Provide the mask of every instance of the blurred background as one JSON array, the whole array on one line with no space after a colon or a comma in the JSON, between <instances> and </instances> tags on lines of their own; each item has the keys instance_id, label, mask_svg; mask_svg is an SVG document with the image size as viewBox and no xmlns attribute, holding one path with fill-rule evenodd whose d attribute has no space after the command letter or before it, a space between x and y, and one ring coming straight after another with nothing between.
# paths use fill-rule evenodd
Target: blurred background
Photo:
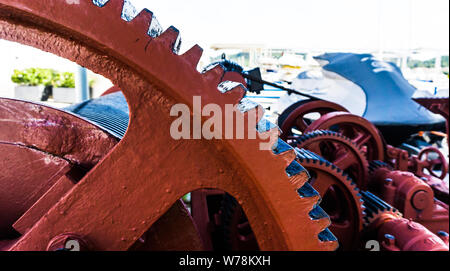
<instances>
[{"instance_id":1,"label":"blurred background","mask_svg":"<svg viewBox=\"0 0 450 271\"><path fill-rule=\"evenodd\" d=\"M267 0L253 1L215 1L199 0L187 1L175 0L168 3L164 1L129 0L136 8L136 12L144 8L150 9L158 19L164 29L172 25L180 29L182 40L181 54L195 44L201 45L205 52L198 69L220 58L225 53L228 59L235 61L247 69L261 67L263 78L270 81L290 84L301 72L320 70L320 65L313 57L325 53L336 52L371 53L378 59L392 62L399 66L405 77L416 88L433 93L448 89L449 56L449 0L400 0L396 1L380 0L340 0L295 1L285 0L271 1ZM66 87L74 84L79 73L79 67L71 62L33 48L6 41L0 39L0 96L15 97L15 87L24 76L42 76L26 69L49 69L60 77L64 77L60 85ZM89 98L97 97L112 84L109 81L88 71ZM45 100L55 106L60 106L80 100L73 95L55 100L51 96ZM16 80L11 79L17 69Z\"/></svg>"}]
</instances>

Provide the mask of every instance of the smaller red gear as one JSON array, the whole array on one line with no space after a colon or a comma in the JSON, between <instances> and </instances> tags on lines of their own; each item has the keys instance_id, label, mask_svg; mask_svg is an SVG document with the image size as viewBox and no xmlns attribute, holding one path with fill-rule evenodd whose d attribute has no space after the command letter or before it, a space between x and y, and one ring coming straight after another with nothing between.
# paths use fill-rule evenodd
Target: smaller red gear
<instances>
[{"instance_id":1,"label":"smaller red gear","mask_svg":"<svg viewBox=\"0 0 450 271\"><path fill-rule=\"evenodd\" d=\"M330 217L332 222L330 229L336 236L339 241L341 250L351 250L356 248L359 243L360 234L363 228L364 207L361 195L358 188L351 178L340 169L325 159L310 151L297 148L297 161L304 167L305 167L311 176L310 183L318 192L322 198L320 205Z\"/></svg>"},{"instance_id":2,"label":"smaller red gear","mask_svg":"<svg viewBox=\"0 0 450 271\"><path fill-rule=\"evenodd\" d=\"M349 111L340 105L330 102L322 100L315 100L309 99L297 102L288 107L278 118L278 124L280 128L283 132L281 138L284 140L295 137L292 132L293 127L294 128L303 133L312 122L308 117L309 115L314 114L318 114L322 116L328 113L338 111L347 112Z\"/></svg>"},{"instance_id":3,"label":"smaller red gear","mask_svg":"<svg viewBox=\"0 0 450 271\"><path fill-rule=\"evenodd\" d=\"M362 117L345 112L331 112L323 116L311 124L305 131L305 133L312 132L316 130L331 130L340 133L349 138L365 153L366 157L369 161L378 160L385 160L386 144L379 130L369 121Z\"/></svg>"},{"instance_id":4,"label":"smaller red gear","mask_svg":"<svg viewBox=\"0 0 450 271\"><path fill-rule=\"evenodd\" d=\"M353 141L339 133L325 130L319 130L303 135L296 139L291 140L290 144L295 147L311 151L327 160L342 170L350 176L357 185L358 189L367 190L369 175L368 170L369 164L363 152L358 148Z\"/></svg>"},{"instance_id":5,"label":"smaller red gear","mask_svg":"<svg viewBox=\"0 0 450 271\"><path fill-rule=\"evenodd\" d=\"M382 200L375 195L367 191L367 192L362 191L361 193L365 208L364 226L367 227L371 226L379 218L384 215L389 215L393 217L399 218L403 218L403 214L398 210Z\"/></svg>"}]
</instances>

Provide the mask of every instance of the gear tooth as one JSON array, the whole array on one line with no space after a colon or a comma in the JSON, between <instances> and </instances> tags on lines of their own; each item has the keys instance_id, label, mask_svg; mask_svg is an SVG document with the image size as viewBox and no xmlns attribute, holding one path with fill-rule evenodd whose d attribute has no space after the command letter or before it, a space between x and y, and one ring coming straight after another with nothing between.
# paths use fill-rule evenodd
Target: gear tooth
<instances>
[{"instance_id":1,"label":"gear tooth","mask_svg":"<svg viewBox=\"0 0 450 271\"><path fill-rule=\"evenodd\" d=\"M92 3L97 6L99 7L103 7L106 3L110 1L111 0L92 0Z\"/></svg>"},{"instance_id":2,"label":"gear tooth","mask_svg":"<svg viewBox=\"0 0 450 271\"><path fill-rule=\"evenodd\" d=\"M289 152L293 151L295 155L295 150L288 144L283 140L279 138L276 145L275 144L272 150L275 155L279 155L286 152Z\"/></svg>"},{"instance_id":3,"label":"gear tooth","mask_svg":"<svg viewBox=\"0 0 450 271\"><path fill-rule=\"evenodd\" d=\"M263 118L258 122L257 127L257 129L259 133L262 133L270 131L274 129L280 130L279 129L279 127L275 124L265 118ZM276 146L278 145L277 143Z\"/></svg>"},{"instance_id":4,"label":"gear tooth","mask_svg":"<svg viewBox=\"0 0 450 271\"><path fill-rule=\"evenodd\" d=\"M249 111L254 110L260 107L264 112L264 109L257 103L247 98L243 98L240 102L238 106L238 109L242 112L244 113Z\"/></svg>"},{"instance_id":5,"label":"gear tooth","mask_svg":"<svg viewBox=\"0 0 450 271\"><path fill-rule=\"evenodd\" d=\"M274 146L273 146L272 150L275 155L279 155L285 160L289 163L291 163L295 160L296 156L296 152L295 151L291 146L279 138ZM268 123L270 124L265 123L263 124L258 124L257 131L274 129L272 128L278 126L271 126L275 124ZM267 127L262 127L262 126L266 126Z\"/></svg>"},{"instance_id":6,"label":"gear tooth","mask_svg":"<svg viewBox=\"0 0 450 271\"><path fill-rule=\"evenodd\" d=\"M123 6L121 16L122 19L129 22L130 21L132 21L138 14L138 13L136 9L132 3L128 0L123 0Z\"/></svg>"},{"instance_id":7,"label":"gear tooth","mask_svg":"<svg viewBox=\"0 0 450 271\"><path fill-rule=\"evenodd\" d=\"M323 218L329 219L328 215L327 214L321 207L317 205L309 212L309 217L310 215L311 219L316 220L325 219Z\"/></svg>"},{"instance_id":8,"label":"gear tooth","mask_svg":"<svg viewBox=\"0 0 450 271\"><path fill-rule=\"evenodd\" d=\"M241 83L230 81L223 81L225 82L221 82L218 86L218 90L222 93L227 93L234 90L234 89L238 88L242 88L244 91L245 92L246 90L245 85L244 87Z\"/></svg>"},{"instance_id":9,"label":"gear tooth","mask_svg":"<svg viewBox=\"0 0 450 271\"><path fill-rule=\"evenodd\" d=\"M102 0L94 0L93 3L97 6L103 9L107 10L108 13L113 14L118 16L116 17L122 17L125 4L124 0L110 0L106 1Z\"/></svg>"},{"instance_id":10,"label":"gear tooth","mask_svg":"<svg viewBox=\"0 0 450 271\"><path fill-rule=\"evenodd\" d=\"M144 33L148 33L151 23L153 19L153 14L150 10L146 9L144 9L138 13L135 17L130 20L130 24L134 25L133 26L133 29L137 29L137 31Z\"/></svg>"},{"instance_id":11,"label":"gear tooth","mask_svg":"<svg viewBox=\"0 0 450 271\"><path fill-rule=\"evenodd\" d=\"M227 95L222 97L224 104L238 104L238 108L241 112L245 113L246 112L242 110L242 108L251 108L251 106L257 106L257 104L247 99L244 99L245 94L247 90L244 85L240 83L231 81L223 81L225 82L220 82L217 87L217 88L222 94L226 94ZM241 108L240 105L244 106Z\"/></svg>"},{"instance_id":12,"label":"gear tooth","mask_svg":"<svg viewBox=\"0 0 450 271\"><path fill-rule=\"evenodd\" d=\"M255 102L254 102L247 98L242 98L237 107L237 109L243 113L248 115L251 116L255 115L256 117L257 129L259 125L263 129L259 130L260 133L267 132L273 130L273 129L278 126L271 126L271 129L269 130L264 131L265 125L261 125L260 121L261 122L263 118L265 111L265 109L259 104ZM277 129L277 133L279 133L278 128Z\"/></svg>"},{"instance_id":13,"label":"gear tooth","mask_svg":"<svg viewBox=\"0 0 450 271\"><path fill-rule=\"evenodd\" d=\"M207 80L211 82L217 86L220 83L225 71L222 65L217 64L215 65L210 65L203 69L202 73L206 79Z\"/></svg>"},{"instance_id":14,"label":"gear tooth","mask_svg":"<svg viewBox=\"0 0 450 271\"><path fill-rule=\"evenodd\" d=\"M149 28L147 32L147 33L150 37L155 38L161 35L163 31L163 29L156 17L153 14Z\"/></svg>"},{"instance_id":15,"label":"gear tooth","mask_svg":"<svg viewBox=\"0 0 450 271\"><path fill-rule=\"evenodd\" d=\"M365 226L367 227L377 219L381 215L384 213L389 213L401 217L403 216L399 211L388 204L373 194L367 191L365 192L361 192L364 205L363 203L365 214L366 214L364 219L365 221Z\"/></svg>"},{"instance_id":16,"label":"gear tooth","mask_svg":"<svg viewBox=\"0 0 450 271\"><path fill-rule=\"evenodd\" d=\"M290 181L293 186L297 189L299 189L305 185L310 178L310 176L307 170L297 162L296 161L292 161L286 169L286 174L290 177Z\"/></svg>"},{"instance_id":17,"label":"gear tooth","mask_svg":"<svg viewBox=\"0 0 450 271\"><path fill-rule=\"evenodd\" d=\"M203 53L203 49L198 45L195 45L189 50L182 55L182 56L193 68L197 68L199 62L201 58Z\"/></svg>"},{"instance_id":18,"label":"gear tooth","mask_svg":"<svg viewBox=\"0 0 450 271\"><path fill-rule=\"evenodd\" d=\"M143 29L143 31L148 32L148 30L153 19L153 13L149 10L145 8L144 9L140 11L137 15L130 20L130 23L138 27Z\"/></svg>"},{"instance_id":19,"label":"gear tooth","mask_svg":"<svg viewBox=\"0 0 450 271\"><path fill-rule=\"evenodd\" d=\"M320 241L325 242L337 242L338 240L331 231L328 228L324 230L318 235Z\"/></svg>"},{"instance_id":20,"label":"gear tooth","mask_svg":"<svg viewBox=\"0 0 450 271\"><path fill-rule=\"evenodd\" d=\"M175 26L170 26L167 30L163 32L160 36L155 39L155 41L159 41L163 43L165 47L166 47L176 54L178 54L181 44L181 40L179 30L174 27Z\"/></svg>"},{"instance_id":21,"label":"gear tooth","mask_svg":"<svg viewBox=\"0 0 450 271\"><path fill-rule=\"evenodd\" d=\"M308 183L305 183L302 187L297 190L298 194L303 198L308 197L316 197L320 198L320 194Z\"/></svg>"}]
</instances>

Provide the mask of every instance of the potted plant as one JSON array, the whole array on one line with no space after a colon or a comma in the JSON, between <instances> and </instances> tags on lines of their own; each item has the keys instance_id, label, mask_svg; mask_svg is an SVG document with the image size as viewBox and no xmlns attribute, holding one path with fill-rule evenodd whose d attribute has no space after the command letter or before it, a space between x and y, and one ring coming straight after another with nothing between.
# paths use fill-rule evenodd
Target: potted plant
<instances>
[{"instance_id":1,"label":"potted plant","mask_svg":"<svg viewBox=\"0 0 450 271\"><path fill-rule=\"evenodd\" d=\"M36 101L41 101L43 97L44 87L41 74L39 70L35 68L31 68L21 71L19 70L15 70L11 78L12 81L18 85L15 88L15 95L14 93L15 98L23 100Z\"/></svg>"},{"instance_id":2,"label":"potted plant","mask_svg":"<svg viewBox=\"0 0 450 271\"><path fill-rule=\"evenodd\" d=\"M64 72L58 74L53 81L53 98L55 102L66 103L76 103L77 99L75 87L75 77L73 73L68 72Z\"/></svg>"}]
</instances>

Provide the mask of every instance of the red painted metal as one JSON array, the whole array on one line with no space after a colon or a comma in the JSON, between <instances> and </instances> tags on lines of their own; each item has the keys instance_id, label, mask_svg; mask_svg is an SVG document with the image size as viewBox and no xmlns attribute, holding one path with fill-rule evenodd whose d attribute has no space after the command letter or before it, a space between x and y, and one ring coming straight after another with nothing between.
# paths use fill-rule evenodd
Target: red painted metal
<instances>
[{"instance_id":1,"label":"red painted metal","mask_svg":"<svg viewBox=\"0 0 450 271\"><path fill-rule=\"evenodd\" d=\"M279 123L280 128L283 132L281 136L282 140L288 140L292 136L291 129L295 127L295 128L301 132L305 131L309 125L305 117L310 114L316 113L322 116L328 113L337 111L348 112L345 108L337 104L331 102L320 100L307 100L296 103L285 110L281 115L279 119Z\"/></svg>"},{"instance_id":2,"label":"red painted metal","mask_svg":"<svg viewBox=\"0 0 450 271\"><path fill-rule=\"evenodd\" d=\"M0 163L2 167L0 175L0 239L9 237L13 232L12 224L30 208L36 200L38 200L60 177L68 172L72 166L65 160L31 148L10 144L0 143Z\"/></svg>"},{"instance_id":3,"label":"red painted metal","mask_svg":"<svg viewBox=\"0 0 450 271\"><path fill-rule=\"evenodd\" d=\"M449 202L449 189L448 185L444 180L448 173L448 164L444 156L439 149L432 147L425 148L420 152L418 156L409 156L407 151L396 148L388 145L387 150L387 163L395 169L402 171L408 171L413 173L427 183L433 190L438 199L448 204ZM437 159L429 160L429 153L435 153L438 157ZM439 176L435 171L435 167L440 165L440 171Z\"/></svg>"},{"instance_id":4,"label":"red painted metal","mask_svg":"<svg viewBox=\"0 0 450 271\"><path fill-rule=\"evenodd\" d=\"M306 135L300 137L293 141L291 145L301 149L306 149L315 153L324 158L348 174L360 189L365 190L367 189L369 176L368 167L368 162L363 152L348 138L340 134L329 131L315 131L315 132L304 134Z\"/></svg>"},{"instance_id":5,"label":"red painted metal","mask_svg":"<svg viewBox=\"0 0 450 271\"><path fill-rule=\"evenodd\" d=\"M382 136L374 125L364 118L345 112L333 112L324 115L307 127L305 133L311 132L317 130L332 130L340 133L348 138L350 138L355 145L365 153L366 157L369 161L378 160L384 160L385 156L385 144Z\"/></svg>"},{"instance_id":6,"label":"red painted metal","mask_svg":"<svg viewBox=\"0 0 450 271\"><path fill-rule=\"evenodd\" d=\"M447 142L449 146L450 139L449 128L449 99L448 97L446 98L417 98L413 100L425 107L435 114L439 114L445 118L446 122L447 138Z\"/></svg>"},{"instance_id":7,"label":"red painted metal","mask_svg":"<svg viewBox=\"0 0 450 271\"><path fill-rule=\"evenodd\" d=\"M103 96L117 92L119 92L122 90L116 86L112 86L103 93L102 94L101 96Z\"/></svg>"},{"instance_id":8,"label":"red painted metal","mask_svg":"<svg viewBox=\"0 0 450 271\"><path fill-rule=\"evenodd\" d=\"M340 249L347 250L354 250L358 248L360 239L360 233L363 228L363 220L364 208L359 190L354 182L338 168L335 165L313 159L307 159L298 157L298 161L307 169L311 176L310 184L317 190L322 198L321 206L330 217L332 222L330 229L338 238L340 245Z\"/></svg>"},{"instance_id":9,"label":"red painted metal","mask_svg":"<svg viewBox=\"0 0 450 271\"><path fill-rule=\"evenodd\" d=\"M414 161L415 165L414 169L416 170L416 175L423 177L427 177L431 176L443 180L447 176L448 172L448 165L447 161L445 157L440 150L434 147L428 147L423 149L422 149L418 156L417 155L417 160ZM437 154L439 158L431 160L429 155L433 153ZM435 171L434 167L440 164L440 174L438 175ZM427 169L428 173L423 170Z\"/></svg>"},{"instance_id":10,"label":"red painted metal","mask_svg":"<svg viewBox=\"0 0 450 271\"><path fill-rule=\"evenodd\" d=\"M404 150L396 148L388 144L387 149L386 156L386 160L391 166L397 170L406 171L408 170L409 165L409 161L410 161L408 152Z\"/></svg>"},{"instance_id":11,"label":"red painted metal","mask_svg":"<svg viewBox=\"0 0 450 271\"><path fill-rule=\"evenodd\" d=\"M8 129L0 129L0 137L9 143L0 143L1 165L7 165L0 176L0 188L1 237L15 236L14 230L21 234L25 234L65 195L70 191L89 168L93 167L102 158L118 143L118 139L101 130L96 126L71 114L45 106L27 102L5 99L0 99L1 126ZM145 236L147 241L134 246L139 250L165 249L178 250L198 250L204 248L198 241L198 234L194 224L183 205L184 211L170 211L154 225ZM47 250L64 249L64 244L68 239L77 240L81 243L81 248L85 250L93 250L92 245L85 245L88 241L76 235L63 233L50 241ZM184 228L184 238L172 238L179 233L179 226ZM13 245L12 241L3 242L9 246ZM90 151L84 152L86 147L92 147ZM80 136L78 140L74 140L73 135ZM57 141L51 139L59 134ZM179 204L172 209L181 209ZM30 135L32 127L35 136ZM65 130L75 134L61 132ZM158 231L158 236L152 233Z\"/></svg>"},{"instance_id":12,"label":"red painted metal","mask_svg":"<svg viewBox=\"0 0 450 271\"><path fill-rule=\"evenodd\" d=\"M196 225L193 220L189 212L186 208L182 200L179 200L156 222L152 226L148 231L135 242L129 250L136 251L201 251L206 249L200 236Z\"/></svg>"},{"instance_id":13,"label":"red painted metal","mask_svg":"<svg viewBox=\"0 0 450 271\"><path fill-rule=\"evenodd\" d=\"M100 161L117 143L118 139L91 123L78 117L63 111L34 103L3 98L0 98L0 142L4 142L18 145L27 146L66 160L86 170L90 169Z\"/></svg>"},{"instance_id":14,"label":"red painted metal","mask_svg":"<svg viewBox=\"0 0 450 271\"><path fill-rule=\"evenodd\" d=\"M329 224L328 218L311 220L309 213L317 203L318 198L300 198L296 191L308 180L305 175L287 176L285 169L296 158L293 151L277 157L272 151L259 151L260 140L237 140L219 141L194 140L180 142L168 137L172 119L169 114L171 106L182 102L192 108L193 96L201 96L202 104L216 103L223 107L227 104L237 104L245 93L240 86L226 93L218 92L217 87L224 75L224 71L220 65L201 75L195 69L202 51L197 45L182 56L175 55L173 46L178 38L178 33L174 28L170 28L155 39L146 34L152 18L151 12L143 11L129 23L120 18L124 1L112 0L100 9L89 1L81 1L75 5L63 1L49 0L44 7L40 2L28 0L0 0L0 37L39 48L69 59L108 78L125 93L130 109L130 125L124 138L76 185L69 191L28 231L12 246L10 250L44 250L55 237L65 233L75 234L90 242L97 250L124 250L130 248L184 194L202 188L217 188L232 194L242 205L252 225L261 248L265 250L328 250L337 248L337 243L331 240L319 240L318 236ZM262 108L258 107L244 114L247 120L252 115L262 116ZM74 137L73 132L68 132L67 138ZM275 129L266 133L278 133Z\"/></svg>"},{"instance_id":15,"label":"red painted metal","mask_svg":"<svg viewBox=\"0 0 450 271\"><path fill-rule=\"evenodd\" d=\"M394 217L390 215L381 215L379 219L374 223L378 224L378 238L382 243L383 250L390 251L448 251L449 249L448 245L440 238L419 223L403 218Z\"/></svg>"},{"instance_id":16,"label":"red painted metal","mask_svg":"<svg viewBox=\"0 0 450 271\"><path fill-rule=\"evenodd\" d=\"M386 168L382 167L373 171L371 175L371 187L383 200L397 208L403 214L405 218L410 219L422 224L435 233L442 231L449 232L449 220L448 205L435 199L434 193L431 187L425 182L417 177L412 172L392 171Z\"/></svg>"}]
</instances>

